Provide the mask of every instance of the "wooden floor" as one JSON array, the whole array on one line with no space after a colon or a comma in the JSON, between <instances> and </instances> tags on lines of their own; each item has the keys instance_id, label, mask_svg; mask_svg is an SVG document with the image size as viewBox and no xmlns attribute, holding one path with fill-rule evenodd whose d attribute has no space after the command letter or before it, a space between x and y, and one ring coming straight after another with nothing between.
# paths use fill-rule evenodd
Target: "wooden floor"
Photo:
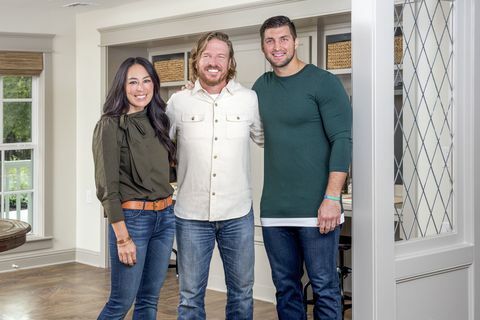
<instances>
[{"instance_id":1,"label":"wooden floor","mask_svg":"<svg viewBox=\"0 0 480 320\"><path fill-rule=\"evenodd\" d=\"M93 267L77 263L70 263L61 265L4 273L0 274L0 320L38 320L95 319L108 298L109 290L109 280L110 276L108 270ZM174 270L170 269L160 297L157 319L168 320L176 319L176 308L178 301L178 284ZM226 298L224 293L208 290L206 300L207 319L225 319L224 310ZM269 320L277 319L274 305L266 302L255 300L254 311L254 319ZM350 319L350 314L348 310L345 319ZM126 319L131 319L130 312Z\"/></svg>"}]
</instances>

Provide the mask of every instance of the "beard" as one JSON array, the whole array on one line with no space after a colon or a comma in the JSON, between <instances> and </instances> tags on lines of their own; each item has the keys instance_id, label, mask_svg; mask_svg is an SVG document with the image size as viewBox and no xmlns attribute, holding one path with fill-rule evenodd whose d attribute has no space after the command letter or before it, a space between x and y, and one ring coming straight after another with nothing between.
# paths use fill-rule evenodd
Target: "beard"
<instances>
[{"instance_id":1,"label":"beard","mask_svg":"<svg viewBox=\"0 0 480 320\"><path fill-rule=\"evenodd\" d=\"M223 69L217 66L208 66L198 73L198 78L204 83L209 86L215 86L221 83L226 80L227 76L227 73L222 74L223 70ZM208 77L208 69L215 69L219 70L219 74L218 78L213 78L213 79Z\"/></svg>"},{"instance_id":2,"label":"beard","mask_svg":"<svg viewBox=\"0 0 480 320\"><path fill-rule=\"evenodd\" d=\"M286 66L291 62L294 57L293 53L292 55L287 55L284 61L274 61L273 58L267 55L266 54L266 59L268 60L272 67L281 68Z\"/></svg>"}]
</instances>

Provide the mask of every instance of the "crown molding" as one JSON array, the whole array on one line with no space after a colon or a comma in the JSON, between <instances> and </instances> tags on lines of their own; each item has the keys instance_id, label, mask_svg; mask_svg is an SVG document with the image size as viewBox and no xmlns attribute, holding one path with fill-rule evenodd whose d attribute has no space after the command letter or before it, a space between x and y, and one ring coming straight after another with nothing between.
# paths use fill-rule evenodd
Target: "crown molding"
<instances>
[{"instance_id":1,"label":"crown molding","mask_svg":"<svg viewBox=\"0 0 480 320\"><path fill-rule=\"evenodd\" d=\"M349 11L351 6L349 0L326 1L310 0L264 0L241 5L221 8L205 11L196 12L146 21L101 28L97 29L100 34L100 46L109 46L144 43L160 39L169 39L199 34L213 30L220 30L230 32L247 27L258 27L266 19L274 15L287 15L293 20L332 14Z\"/></svg>"},{"instance_id":2,"label":"crown molding","mask_svg":"<svg viewBox=\"0 0 480 320\"><path fill-rule=\"evenodd\" d=\"M53 38L56 36L53 34L46 34L24 33L0 32L0 51L20 51L43 52L51 52L53 47Z\"/></svg>"},{"instance_id":3,"label":"crown molding","mask_svg":"<svg viewBox=\"0 0 480 320\"><path fill-rule=\"evenodd\" d=\"M229 13L238 12L266 7L273 5L296 2L301 2L306 0L260 0L245 4L240 4L228 7L223 7L215 9L201 11L156 19L132 23L108 27L98 28L99 33L105 33L136 28L144 26L148 26L173 22L189 20L201 17L223 15Z\"/></svg>"}]
</instances>

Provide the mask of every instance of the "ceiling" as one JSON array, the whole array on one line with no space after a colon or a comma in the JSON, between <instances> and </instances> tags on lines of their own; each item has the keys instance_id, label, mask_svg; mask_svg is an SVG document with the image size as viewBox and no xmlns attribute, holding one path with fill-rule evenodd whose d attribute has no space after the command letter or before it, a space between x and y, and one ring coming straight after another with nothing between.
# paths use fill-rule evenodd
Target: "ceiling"
<instances>
[{"instance_id":1,"label":"ceiling","mask_svg":"<svg viewBox=\"0 0 480 320\"><path fill-rule=\"evenodd\" d=\"M40 11L55 11L57 10L62 11L75 12L75 13L108 8L119 6L124 4L137 2L142 0L0 0L0 10L16 9L21 8L25 8L34 9ZM90 4L87 6L82 6L62 7L69 4L74 4L76 3L83 3Z\"/></svg>"}]
</instances>

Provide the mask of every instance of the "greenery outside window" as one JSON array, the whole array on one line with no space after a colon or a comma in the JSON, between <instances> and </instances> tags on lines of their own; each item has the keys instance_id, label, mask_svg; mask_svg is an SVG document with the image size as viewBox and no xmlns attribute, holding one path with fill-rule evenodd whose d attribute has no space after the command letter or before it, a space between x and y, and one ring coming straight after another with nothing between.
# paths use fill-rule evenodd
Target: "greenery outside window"
<instances>
[{"instance_id":1,"label":"greenery outside window","mask_svg":"<svg viewBox=\"0 0 480 320\"><path fill-rule=\"evenodd\" d=\"M34 235L38 229L38 215L36 203L36 198L38 191L36 175L36 159L38 159L38 141L36 132L38 128L37 117L39 102L39 76L30 76L0 75L0 195L0 218L22 220L32 225Z\"/></svg>"}]
</instances>

